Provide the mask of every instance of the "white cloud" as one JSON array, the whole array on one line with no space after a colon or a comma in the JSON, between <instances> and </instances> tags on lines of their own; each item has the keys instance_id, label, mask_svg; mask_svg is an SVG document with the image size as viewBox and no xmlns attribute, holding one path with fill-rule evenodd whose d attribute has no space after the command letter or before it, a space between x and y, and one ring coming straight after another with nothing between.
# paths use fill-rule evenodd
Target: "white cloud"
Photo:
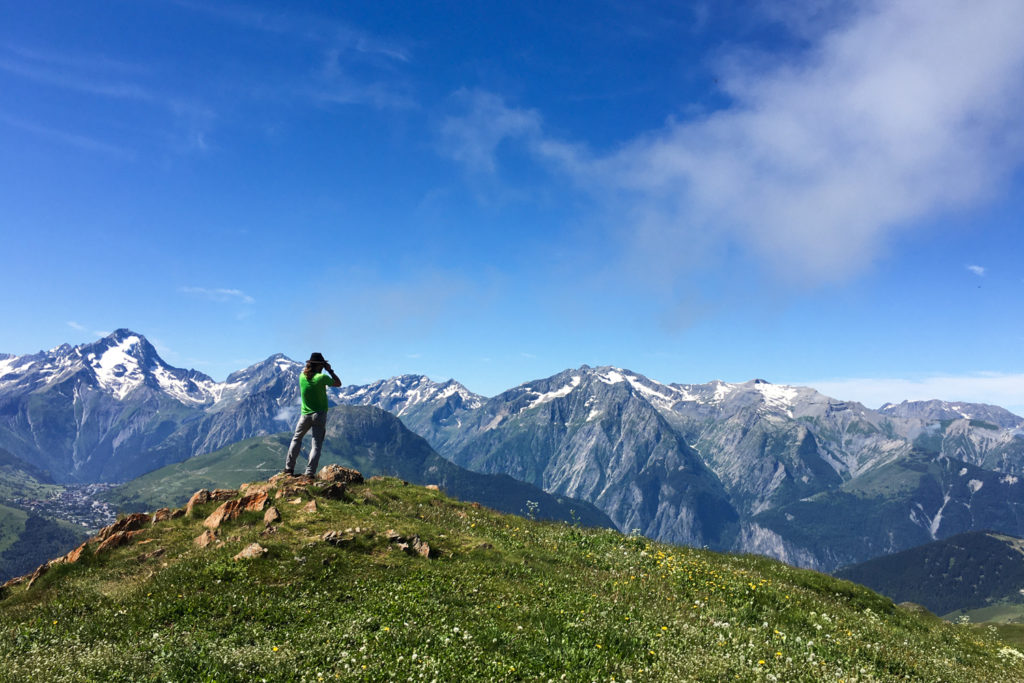
<instances>
[{"instance_id":1,"label":"white cloud","mask_svg":"<svg viewBox=\"0 0 1024 683\"><path fill-rule=\"evenodd\" d=\"M78 331L84 331L87 329L85 326L78 323L74 321L68 321L67 324L70 327Z\"/></svg>"},{"instance_id":2,"label":"white cloud","mask_svg":"<svg viewBox=\"0 0 1024 683\"><path fill-rule=\"evenodd\" d=\"M986 273L986 268L978 265L967 265L966 268L969 271L979 276L984 276Z\"/></svg>"},{"instance_id":3,"label":"white cloud","mask_svg":"<svg viewBox=\"0 0 1024 683\"><path fill-rule=\"evenodd\" d=\"M737 244L791 279L819 282L847 278L876 258L892 233L949 209L973 205L992 197L1024 156L1024 133L1019 104L1024 95L1024 44L1018 28L1024 24L1024 4L1016 0L897 0L865 3L833 20L809 23L810 47L795 56L733 52L721 61L719 81L732 102L724 109L685 120L671 120L661 129L636 138L613 153L602 154L547 137L537 112L506 107L498 96L477 92L461 94L470 113L446 120L443 130L450 154L475 170L492 170L502 141L512 138L601 197L618 196L633 242L653 256L693 251L695 243L710 247Z\"/></svg>"},{"instance_id":4,"label":"white cloud","mask_svg":"<svg viewBox=\"0 0 1024 683\"><path fill-rule=\"evenodd\" d=\"M238 302L246 304L251 304L255 302L254 298L237 289L193 287L181 287L180 291L184 293L203 297L213 301L223 303Z\"/></svg>"},{"instance_id":5,"label":"white cloud","mask_svg":"<svg viewBox=\"0 0 1024 683\"><path fill-rule=\"evenodd\" d=\"M916 379L888 378L850 378L797 382L793 383L813 387L826 395L845 400L855 400L875 409L886 403L898 403L904 400L943 400L993 404L1001 406L1019 415L1024 415L1024 374L1000 373L978 373L969 375L951 375L935 376Z\"/></svg>"},{"instance_id":6,"label":"white cloud","mask_svg":"<svg viewBox=\"0 0 1024 683\"><path fill-rule=\"evenodd\" d=\"M507 107L500 95L476 90L460 90L452 96L456 103L467 111L463 116L449 116L442 122L441 131L443 149L447 155L464 164L472 171L495 172L497 149L504 140L512 138L537 139L541 132L541 118L537 112Z\"/></svg>"}]
</instances>

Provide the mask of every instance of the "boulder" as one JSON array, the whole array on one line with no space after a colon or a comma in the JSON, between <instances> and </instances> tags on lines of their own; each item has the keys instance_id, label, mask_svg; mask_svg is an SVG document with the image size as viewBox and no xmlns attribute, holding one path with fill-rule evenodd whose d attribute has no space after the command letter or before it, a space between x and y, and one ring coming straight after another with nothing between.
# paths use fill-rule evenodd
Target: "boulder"
<instances>
[{"instance_id":1,"label":"boulder","mask_svg":"<svg viewBox=\"0 0 1024 683\"><path fill-rule=\"evenodd\" d=\"M142 533L142 530L134 530L130 531L119 531L114 533L103 540L94 552L98 555L125 544L138 534Z\"/></svg>"},{"instance_id":2,"label":"boulder","mask_svg":"<svg viewBox=\"0 0 1024 683\"><path fill-rule=\"evenodd\" d=\"M63 562L70 564L76 563L80 559L82 554L89 543L85 542L67 553L62 559Z\"/></svg>"},{"instance_id":3,"label":"boulder","mask_svg":"<svg viewBox=\"0 0 1024 683\"><path fill-rule=\"evenodd\" d=\"M51 566L51 562L46 562L38 567L29 577L26 589L31 589L34 583L49 570Z\"/></svg>"},{"instance_id":4,"label":"boulder","mask_svg":"<svg viewBox=\"0 0 1024 683\"><path fill-rule=\"evenodd\" d=\"M210 500L210 492L206 489L200 489L191 496L185 507L185 516L191 516L194 507L205 503Z\"/></svg>"},{"instance_id":5,"label":"boulder","mask_svg":"<svg viewBox=\"0 0 1024 683\"><path fill-rule=\"evenodd\" d=\"M232 499L238 496L238 491L233 489L216 489L209 493L209 500L214 501L223 501Z\"/></svg>"},{"instance_id":6,"label":"boulder","mask_svg":"<svg viewBox=\"0 0 1024 683\"><path fill-rule=\"evenodd\" d=\"M208 529L194 539L193 543L200 548L204 548L216 541L216 535L213 531Z\"/></svg>"},{"instance_id":7,"label":"boulder","mask_svg":"<svg viewBox=\"0 0 1024 683\"><path fill-rule=\"evenodd\" d=\"M318 508L316 500L310 500L303 508L303 512L314 513L318 512Z\"/></svg>"},{"instance_id":8,"label":"boulder","mask_svg":"<svg viewBox=\"0 0 1024 683\"><path fill-rule=\"evenodd\" d=\"M234 556L233 560L253 559L261 557L267 553L268 549L261 546L257 543L252 543L236 555Z\"/></svg>"},{"instance_id":9,"label":"boulder","mask_svg":"<svg viewBox=\"0 0 1024 683\"><path fill-rule=\"evenodd\" d=\"M280 488L275 495L275 499L279 499L286 496L304 493L306 491L305 487L297 485L287 485Z\"/></svg>"},{"instance_id":10,"label":"boulder","mask_svg":"<svg viewBox=\"0 0 1024 683\"><path fill-rule=\"evenodd\" d=\"M266 492L258 492L233 500L226 501L204 520L203 525L209 529L216 529L224 522L236 519L243 511L261 511L265 509L268 499Z\"/></svg>"},{"instance_id":11,"label":"boulder","mask_svg":"<svg viewBox=\"0 0 1024 683\"><path fill-rule=\"evenodd\" d=\"M246 495L259 492L268 493L271 489L275 488L275 484L271 483L271 480L266 482L255 482L242 484L238 490L238 493L242 495Z\"/></svg>"},{"instance_id":12,"label":"boulder","mask_svg":"<svg viewBox=\"0 0 1024 683\"><path fill-rule=\"evenodd\" d=\"M104 541L113 535L121 532L138 530L151 522L151 516L145 513L133 513L100 530L91 540Z\"/></svg>"},{"instance_id":13,"label":"boulder","mask_svg":"<svg viewBox=\"0 0 1024 683\"><path fill-rule=\"evenodd\" d=\"M318 473L316 477L322 481L337 482L343 484L361 484L364 480L362 474L356 470L339 466L335 464L324 466Z\"/></svg>"},{"instance_id":14,"label":"boulder","mask_svg":"<svg viewBox=\"0 0 1024 683\"><path fill-rule=\"evenodd\" d=\"M425 486L426 489L434 491L440 491L439 486L435 484L430 484Z\"/></svg>"},{"instance_id":15,"label":"boulder","mask_svg":"<svg viewBox=\"0 0 1024 683\"><path fill-rule=\"evenodd\" d=\"M172 513L169 508L160 508L153 513L152 524L157 524L164 521L171 519Z\"/></svg>"},{"instance_id":16,"label":"boulder","mask_svg":"<svg viewBox=\"0 0 1024 683\"><path fill-rule=\"evenodd\" d=\"M277 508L271 505L266 511L264 517L264 524L269 527L272 524L281 520L281 515Z\"/></svg>"},{"instance_id":17,"label":"boulder","mask_svg":"<svg viewBox=\"0 0 1024 683\"><path fill-rule=\"evenodd\" d=\"M322 497L333 500L340 500L345 498L346 490L346 484L335 481L320 488L318 492Z\"/></svg>"}]
</instances>

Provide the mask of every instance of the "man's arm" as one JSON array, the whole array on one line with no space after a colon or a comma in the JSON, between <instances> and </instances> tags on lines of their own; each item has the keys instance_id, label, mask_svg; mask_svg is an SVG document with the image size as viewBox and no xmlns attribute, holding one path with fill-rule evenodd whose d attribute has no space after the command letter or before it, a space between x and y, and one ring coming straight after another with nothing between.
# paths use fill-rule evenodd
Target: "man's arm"
<instances>
[{"instance_id":1,"label":"man's arm","mask_svg":"<svg viewBox=\"0 0 1024 683\"><path fill-rule=\"evenodd\" d=\"M342 385L341 379L339 377L333 370L330 364L326 364L325 369L329 374L333 381L332 387L341 387Z\"/></svg>"}]
</instances>

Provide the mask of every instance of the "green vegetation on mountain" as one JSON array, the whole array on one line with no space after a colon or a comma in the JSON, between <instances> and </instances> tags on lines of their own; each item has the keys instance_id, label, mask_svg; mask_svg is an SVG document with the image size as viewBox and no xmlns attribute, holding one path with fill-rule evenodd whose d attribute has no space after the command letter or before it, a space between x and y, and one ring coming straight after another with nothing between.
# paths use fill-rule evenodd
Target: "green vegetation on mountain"
<instances>
[{"instance_id":1,"label":"green vegetation on mountain","mask_svg":"<svg viewBox=\"0 0 1024 683\"><path fill-rule=\"evenodd\" d=\"M968 532L895 554L878 558L836 571L835 576L866 585L898 602L908 601L917 603L940 615L957 611L964 612L1008 602L1017 603L1015 610L1024 611L1024 597L1020 592L1024 584L1024 540L986 532Z\"/></svg>"},{"instance_id":2,"label":"green vegetation on mountain","mask_svg":"<svg viewBox=\"0 0 1024 683\"><path fill-rule=\"evenodd\" d=\"M463 500L475 501L505 512L561 521L576 520L587 526L614 526L609 518L591 504L565 497L557 497L505 475L485 475L466 470L440 457L423 438L411 432L393 415L372 406L338 406L332 410L328 425L328 437L321 455L320 465L337 464L359 470L367 476L380 475L395 476L420 485L436 484L450 495ZM232 488L254 478L267 477L281 469L291 433L250 439L156 470L107 492L104 498L126 512L183 504L194 491L203 488ZM299 470L306 465L303 455L298 462Z\"/></svg>"},{"instance_id":3,"label":"green vegetation on mountain","mask_svg":"<svg viewBox=\"0 0 1024 683\"><path fill-rule=\"evenodd\" d=\"M31 571L39 565L81 543L88 535L83 527L61 520L48 518L32 513L27 513L23 524L0 555L0 577L17 576Z\"/></svg>"},{"instance_id":4,"label":"green vegetation on mountain","mask_svg":"<svg viewBox=\"0 0 1024 683\"><path fill-rule=\"evenodd\" d=\"M754 556L732 556L662 544L609 531L510 517L390 478L349 486L344 499L330 500L312 485L272 498L283 519L266 527L263 512L247 512L217 529L222 545L197 546L193 541L219 502L196 506L196 514L142 527L125 545L101 553L91 544L76 564L56 564L30 587L15 585L0 602L0 670L8 680L86 681L129 680L179 681L456 680L831 680L1024 681L1024 655L986 631L970 629L896 607L891 601L855 584ZM403 551L393 537L426 541L436 560ZM253 560L231 559L253 542L267 549Z\"/></svg>"}]
</instances>

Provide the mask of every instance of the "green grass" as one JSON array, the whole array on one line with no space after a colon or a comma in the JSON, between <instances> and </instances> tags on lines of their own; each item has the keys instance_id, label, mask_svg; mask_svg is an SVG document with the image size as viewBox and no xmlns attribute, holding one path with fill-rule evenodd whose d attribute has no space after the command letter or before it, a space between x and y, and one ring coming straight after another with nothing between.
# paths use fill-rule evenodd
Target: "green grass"
<instances>
[{"instance_id":1,"label":"green grass","mask_svg":"<svg viewBox=\"0 0 1024 683\"><path fill-rule=\"evenodd\" d=\"M25 522L28 517L28 513L19 509L6 506L0 505L0 556L11 545L16 542L25 526Z\"/></svg>"},{"instance_id":2,"label":"green grass","mask_svg":"<svg viewBox=\"0 0 1024 683\"><path fill-rule=\"evenodd\" d=\"M953 620L965 616L969 618L971 622L987 622L1008 624L1013 623L1024 625L1024 604L1018 603L1001 603L971 610L958 610L943 616L944 619Z\"/></svg>"},{"instance_id":3,"label":"green grass","mask_svg":"<svg viewBox=\"0 0 1024 683\"><path fill-rule=\"evenodd\" d=\"M216 502L201 507L199 516L174 520L148 529L133 545L52 569L30 591L19 585L0 604L0 681L147 681L488 680L819 681L823 680L1024 681L1024 657L990 630L973 629L895 607L892 602L858 585L754 556L733 556L662 544L613 532L525 520L450 499L439 493L385 478L352 488L349 501L321 501L318 514L278 500L283 519L276 533L261 538L262 513L247 513L221 530L224 547L201 549L191 543ZM382 535L386 529L423 538L442 555L433 561L394 550ZM377 531L342 549L319 541L324 531L359 526ZM270 549L262 559L235 563L231 557L254 540ZM164 547L162 557L139 561L140 553Z\"/></svg>"}]
</instances>

